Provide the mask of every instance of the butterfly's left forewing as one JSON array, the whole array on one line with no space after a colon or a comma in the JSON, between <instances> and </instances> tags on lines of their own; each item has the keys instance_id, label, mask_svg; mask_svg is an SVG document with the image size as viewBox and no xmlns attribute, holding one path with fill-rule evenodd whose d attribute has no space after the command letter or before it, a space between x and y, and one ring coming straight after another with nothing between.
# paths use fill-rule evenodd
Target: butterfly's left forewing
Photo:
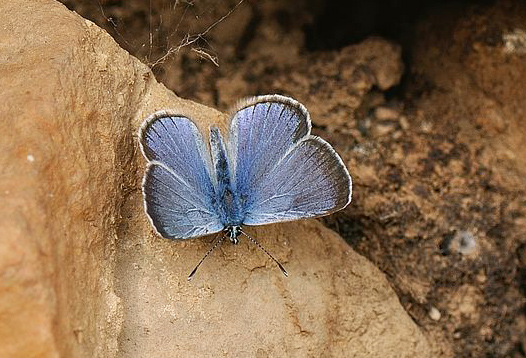
<instances>
[{"instance_id":1,"label":"butterfly's left forewing","mask_svg":"<svg viewBox=\"0 0 526 358\"><path fill-rule=\"evenodd\" d=\"M215 195L214 182L211 178L211 161L202 137L194 123L188 117L172 115L160 111L147 119L141 128L140 135L140 142L144 155L149 161L143 184L143 189L146 211L153 225L160 234L166 238L183 239L201 236L222 230L224 226L219 217Z\"/></svg>"},{"instance_id":2,"label":"butterfly's left forewing","mask_svg":"<svg viewBox=\"0 0 526 358\"><path fill-rule=\"evenodd\" d=\"M341 159L327 142L310 134L310 121L307 110L295 100L281 96L262 96L245 103L233 117L230 132L230 142L237 194L242 198L244 219L243 223L249 225L259 225L326 215L343 208L351 201L351 179Z\"/></svg>"}]
</instances>

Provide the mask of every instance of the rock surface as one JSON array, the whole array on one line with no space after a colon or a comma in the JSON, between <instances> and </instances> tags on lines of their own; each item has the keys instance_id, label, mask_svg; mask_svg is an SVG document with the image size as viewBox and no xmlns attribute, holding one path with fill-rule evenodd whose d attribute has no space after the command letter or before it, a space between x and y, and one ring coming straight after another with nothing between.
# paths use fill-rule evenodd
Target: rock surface
<instances>
[{"instance_id":1,"label":"rock surface","mask_svg":"<svg viewBox=\"0 0 526 358\"><path fill-rule=\"evenodd\" d=\"M316 133L330 140L354 172L354 202L349 209L326 218L357 252L361 253L381 268L399 297L402 304L433 344L435 357L525 357L526 347L526 258L526 180L524 115L526 111L525 90L526 4L519 0L506 0L495 2L384 2L380 1L358 2L280 1L242 2L231 0L216 2L178 2L177 8L138 0L105 4L75 0L62 0L109 31L131 53L153 64L158 79L181 95L225 111L238 97L278 91L298 98L312 111ZM203 36L204 42L178 47L187 37L202 33L226 14L230 14ZM400 85L396 84L402 72L398 48L403 48L405 72ZM441 315L437 322L430 313L434 307ZM368 37L372 34L387 36L391 41ZM378 78L391 79L380 88Z\"/></svg>"},{"instance_id":2,"label":"rock surface","mask_svg":"<svg viewBox=\"0 0 526 358\"><path fill-rule=\"evenodd\" d=\"M27 2L19 0L0 4L1 35L0 42L0 126L4 135L0 137L0 318L0 357L81 357L264 356L429 357L428 342L405 312L382 274L371 263L351 250L337 235L313 220L250 230L276 256L283 259L291 275L287 280L257 249L244 244L237 247L226 245L209 258L190 285L185 276L208 247L207 239L184 242L172 242L155 237L143 211L139 185L145 165L137 149L136 134L143 117L156 110L167 107L193 118L203 130L212 122L225 121L221 112L178 98L155 81L149 69L120 48L107 33L55 2L48 0Z\"/></svg>"}]
</instances>

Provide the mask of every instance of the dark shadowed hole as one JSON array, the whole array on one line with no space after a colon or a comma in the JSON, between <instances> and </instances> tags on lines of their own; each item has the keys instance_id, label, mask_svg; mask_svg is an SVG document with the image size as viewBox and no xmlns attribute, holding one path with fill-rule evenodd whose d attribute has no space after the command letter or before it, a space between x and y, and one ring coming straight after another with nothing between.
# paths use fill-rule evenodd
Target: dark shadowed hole
<instances>
[{"instance_id":1,"label":"dark shadowed hole","mask_svg":"<svg viewBox=\"0 0 526 358\"><path fill-rule=\"evenodd\" d=\"M465 13L466 8L472 5L492 5L495 1L489 0L449 0L441 1L437 0L425 1L412 0L360 1L351 1L341 0L325 1L317 0L311 2L317 5L318 10L311 24L304 28L306 42L305 46L308 51L318 51L337 50L350 45L359 43L367 38L377 36L390 40L401 45L402 49L402 56L405 67L404 75L400 86L393 87L384 93L387 99L400 96L404 91L410 71L410 61L415 39L418 34L416 25L429 16L443 14L448 22L452 22L459 16Z\"/></svg>"}]
</instances>

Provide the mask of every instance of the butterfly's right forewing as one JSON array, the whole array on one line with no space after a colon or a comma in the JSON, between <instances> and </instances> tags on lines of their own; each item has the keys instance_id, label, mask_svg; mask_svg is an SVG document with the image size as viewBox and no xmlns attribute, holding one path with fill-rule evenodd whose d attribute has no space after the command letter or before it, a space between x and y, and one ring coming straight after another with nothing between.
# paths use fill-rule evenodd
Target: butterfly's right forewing
<instances>
[{"instance_id":1,"label":"butterfly's right forewing","mask_svg":"<svg viewBox=\"0 0 526 358\"><path fill-rule=\"evenodd\" d=\"M191 238L217 232L223 229L217 210L214 186L210 174L212 172L209 155L201 135L193 122L184 116L176 116L163 113L157 113L147 119L141 128L140 135L140 142L144 155L149 161L143 184L146 211L153 225L162 236L169 238Z\"/></svg>"},{"instance_id":2,"label":"butterfly's right forewing","mask_svg":"<svg viewBox=\"0 0 526 358\"><path fill-rule=\"evenodd\" d=\"M242 103L239 110L234 114L231 123L229 137L229 143L233 167L233 175L238 193L246 196L263 181L267 173L274 168L280 159L300 140L310 133L310 122L307 116L303 115L306 111L304 107L297 102L282 96L269 95L257 97Z\"/></svg>"},{"instance_id":3,"label":"butterfly's right forewing","mask_svg":"<svg viewBox=\"0 0 526 358\"><path fill-rule=\"evenodd\" d=\"M232 118L230 130L230 149L237 192L241 199L244 218L243 223L249 225L260 225L326 215L343 208L351 201L351 178L341 159L327 142L310 134L310 120L307 110L295 100L277 95L257 97L242 104Z\"/></svg>"}]
</instances>

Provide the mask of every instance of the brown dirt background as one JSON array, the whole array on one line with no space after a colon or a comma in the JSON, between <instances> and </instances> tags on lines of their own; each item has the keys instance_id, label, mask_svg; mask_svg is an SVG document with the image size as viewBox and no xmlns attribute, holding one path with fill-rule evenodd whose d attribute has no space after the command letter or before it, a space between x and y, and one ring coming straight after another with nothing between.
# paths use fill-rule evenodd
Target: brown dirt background
<instances>
[{"instance_id":1,"label":"brown dirt background","mask_svg":"<svg viewBox=\"0 0 526 358\"><path fill-rule=\"evenodd\" d=\"M355 250L368 258L385 273L408 313L431 340L453 347L455 357L526 357L526 154L526 90L526 5L521 1L473 2L427 2L405 1L371 2L273 1L215 2L72 0L64 4L107 30L123 48L152 66L157 78L178 95L225 111L238 99L250 95L279 92L299 99L311 110L316 132L329 140L350 166L354 180L353 204L341 213L326 219L326 223L340 233ZM369 38L378 36L392 42L394 54L400 49L404 66L402 81L396 85L403 68L394 66L392 74L363 73L357 75L376 78L365 88L352 87L362 79L344 76L345 61L352 60L353 48ZM344 87L368 93L363 99L348 92ZM229 13L225 19L206 33L208 27ZM192 42L173 53L185 39ZM340 62L340 68L328 67Z\"/></svg>"}]
</instances>

